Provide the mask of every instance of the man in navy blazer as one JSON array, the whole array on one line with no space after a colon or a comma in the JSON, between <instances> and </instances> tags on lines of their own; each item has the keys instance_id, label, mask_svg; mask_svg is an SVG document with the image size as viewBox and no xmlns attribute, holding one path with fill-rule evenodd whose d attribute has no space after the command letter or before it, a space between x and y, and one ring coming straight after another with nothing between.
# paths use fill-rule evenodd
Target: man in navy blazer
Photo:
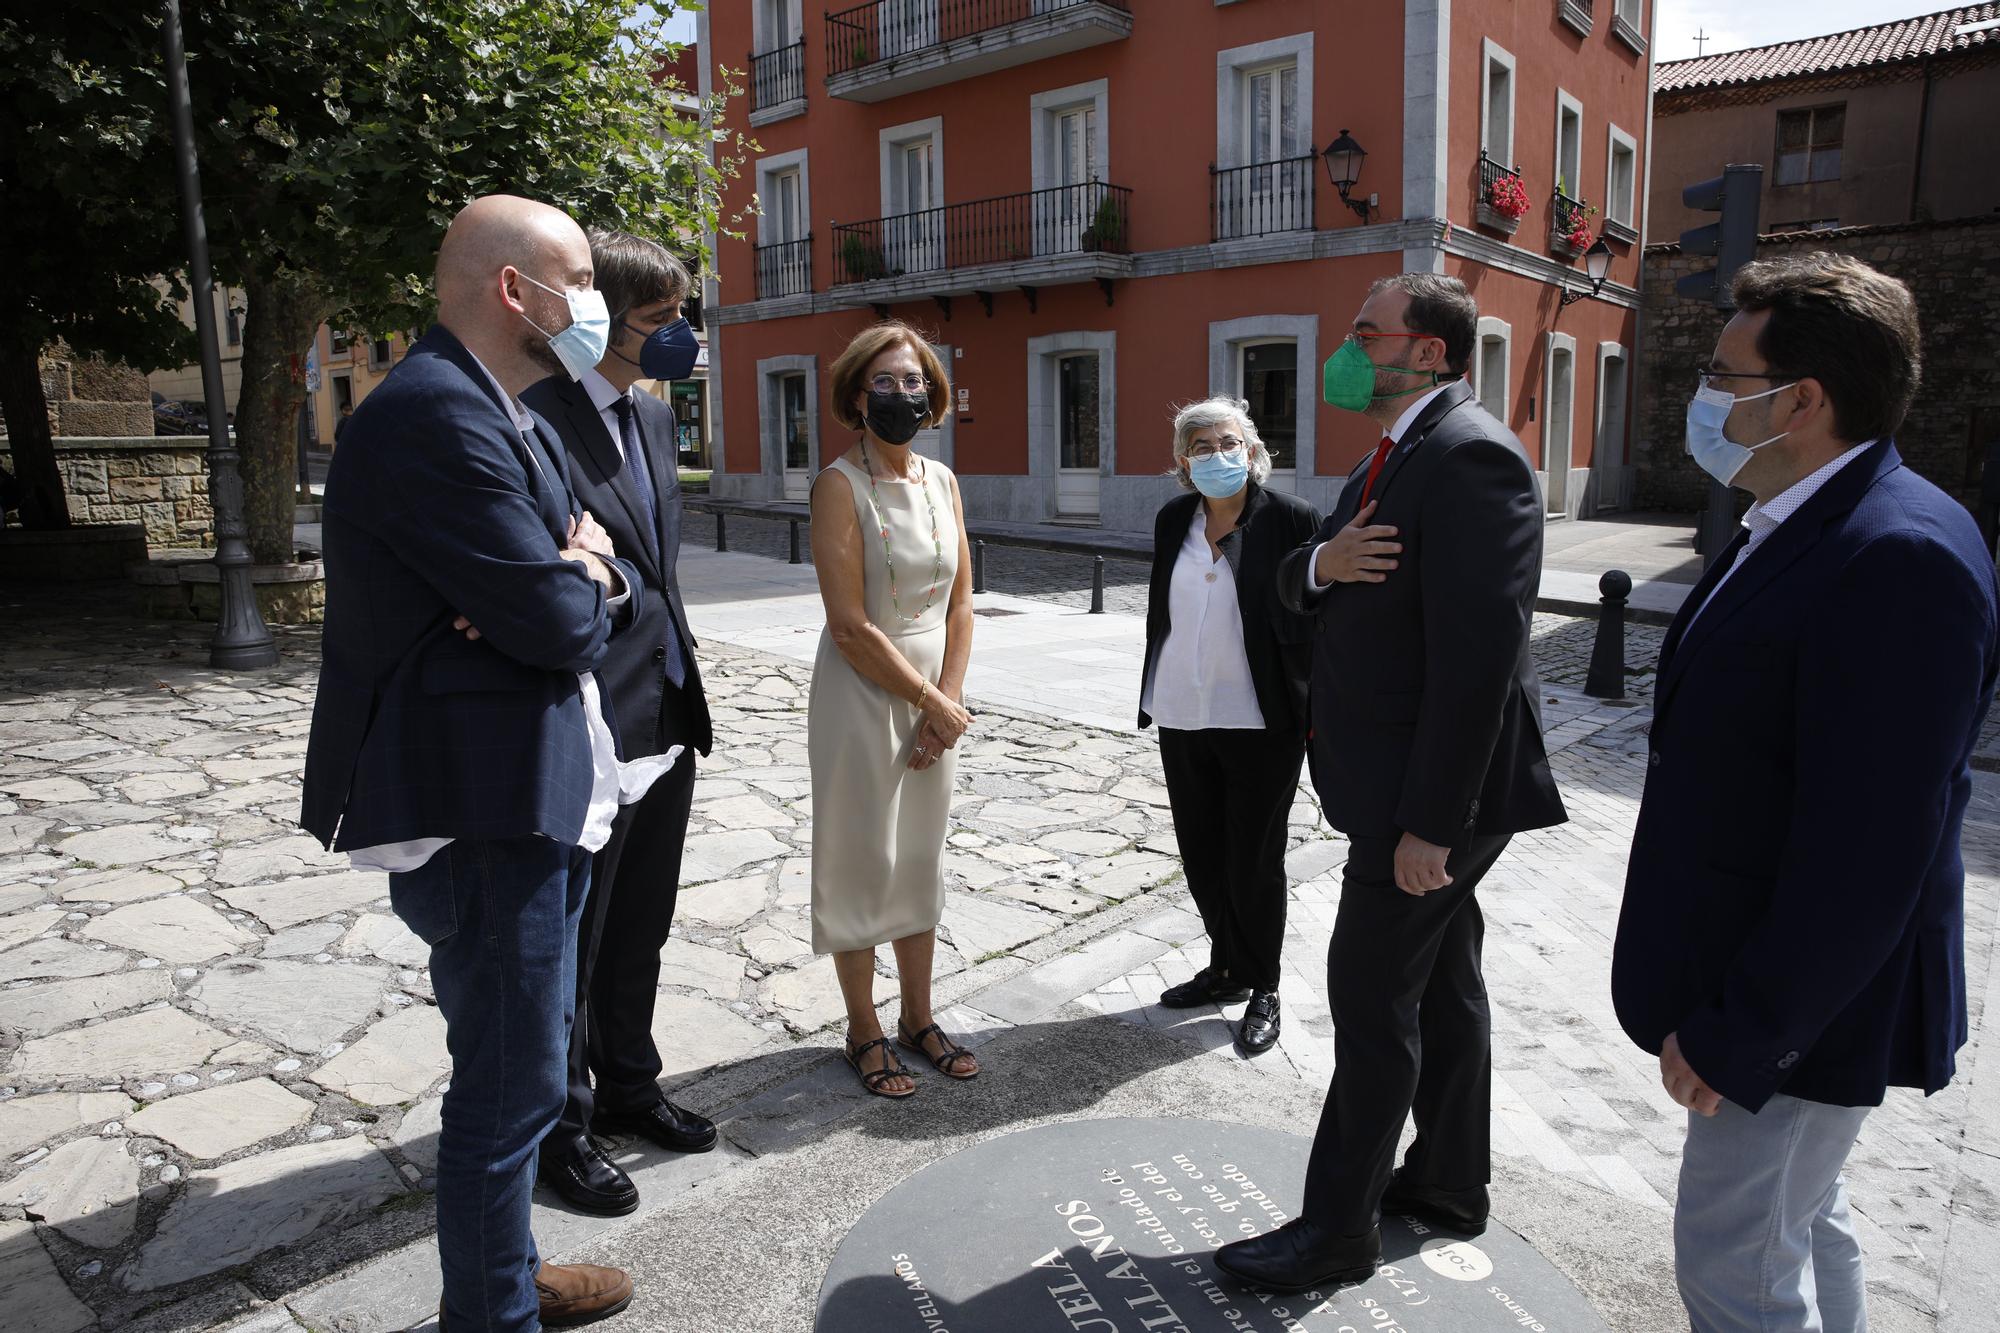
<instances>
[{"instance_id":1,"label":"man in navy blazer","mask_svg":"<svg viewBox=\"0 0 2000 1333\"><path fill-rule=\"evenodd\" d=\"M1694 1330L1865 1329L1864 1278L1841 1169L1867 1114L1890 1086L1941 1089L1967 1036L1960 831L1970 792L1969 758L1996 684L1995 565L1967 511L1904 465L1891 439L1919 383L1916 307L1904 285L1852 259L1823 253L1746 265L1734 283L1738 312L1721 334L1689 415L1688 449L1707 472L1756 496L1740 532L1691 592L1663 645L1647 774L1614 954L1613 995L1622 1026L1641 1047L1658 1055L1667 1092L1690 1111L1676 1215L1678 1281Z\"/></svg>"},{"instance_id":2,"label":"man in navy blazer","mask_svg":"<svg viewBox=\"0 0 2000 1333\"><path fill-rule=\"evenodd\" d=\"M576 1012L569 1056L569 1097L560 1122L540 1148L540 1178L576 1208L607 1215L629 1213L639 1205L637 1186L597 1144L590 1131L634 1133L674 1152L707 1151L719 1138L713 1122L665 1098L657 1084L664 1063L651 1033L663 950L670 934L696 774L692 751L708 754L713 739L709 712L676 577L681 515L674 416L667 404L633 385L646 371L679 379L691 369L696 341L681 312L692 282L682 265L657 242L621 232L589 233L595 284L606 300L612 323L608 353L578 379L556 374L531 387L522 399L556 431L578 496L639 568L628 627L613 639L599 673L616 712L624 757L657 755L680 745L683 756L639 802L621 809L606 846L596 856L578 944Z\"/></svg>"},{"instance_id":3,"label":"man in navy blazer","mask_svg":"<svg viewBox=\"0 0 2000 1333\"><path fill-rule=\"evenodd\" d=\"M600 1317L629 1303L632 1284L617 1270L539 1263L529 1225L536 1147L562 1108L578 917L589 885L590 855L645 775L621 767L593 674L640 575L573 499L563 453L517 395L603 331L585 236L564 213L526 200L497 195L472 202L452 223L437 258L439 322L358 408L331 464L323 529L328 589L321 675L306 762L302 825L361 867L388 870L394 911L431 947L431 975L454 1066L438 1143L437 1215L447 1328L515 1331Z\"/></svg>"}]
</instances>

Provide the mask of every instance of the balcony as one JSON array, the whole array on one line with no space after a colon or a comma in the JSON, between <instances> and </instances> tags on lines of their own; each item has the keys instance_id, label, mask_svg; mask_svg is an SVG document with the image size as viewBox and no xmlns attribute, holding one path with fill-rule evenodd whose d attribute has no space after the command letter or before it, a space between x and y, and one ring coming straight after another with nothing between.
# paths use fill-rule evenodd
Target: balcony
<instances>
[{"instance_id":1,"label":"balcony","mask_svg":"<svg viewBox=\"0 0 2000 1333\"><path fill-rule=\"evenodd\" d=\"M1611 27L1612 34L1626 44L1632 51L1641 56L1645 55L1648 49L1648 44L1638 25L1638 15L1636 11L1630 18L1624 11L1626 7L1621 3L1614 11Z\"/></svg>"},{"instance_id":2,"label":"balcony","mask_svg":"<svg viewBox=\"0 0 2000 1333\"><path fill-rule=\"evenodd\" d=\"M751 54L750 61L751 126L757 127L804 113L807 104L804 71L804 45L802 41L764 54Z\"/></svg>"},{"instance_id":3,"label":"balcony","mask_svg":"<svg viewBox=\"0 0 2000 1333\"><path fill-rule=\"evenodd\" d=\"M851 288L845 295L876 303L967 294L989 299L994 288L1029 288L1095 280L1106 285L1130 274L1129 231L1130 189L1091 182L968 202L833 227L834 286Z\"/></svg>"},{"instance_id":4,"label":"balcony","mask_svg":"<svg viewBox=\"0 0 2000 1333\"><path fill-rule=\"evenodd\" d=\"M1212 240L1218 242L1258 237L1279 233L1313 230L1314 222L1316 154L1224 169L1211 165Z\"/></svg>"},{"instance_id":5,"label":"balcony","mask_svg":"<svg viewBox=\"0 0 2000 1333\"><path fill-rule=\"evenodd\" d=\"M1593 29L1592 0L1556 0L1557 17L1565 24L1581 35L1588 36Z\"/></svg>"},{"instance_id":6,"label":"balcony","mask_svg":"<svg viewBox=\"0 0 2000 1333\"><path fill-rule=\"evenodd\" d=\"M812 236L808 235L799 240L756 247L754 252L757 298L763 300L809 295L812 291L811 258Z\"/></svg>"},{"instance_id":7,"label":"balcony","mask_svg":"<svg viewBox=\"0 0 2000 1333\"><path fill-rule=\"evenodd\" d=\"M1524 184L1518 171L1493 160L1482 148L1479 159L1480 179L1477 206L1477 224L1510 236L1517 231L1520 219L1530 207Z\"/></svg>"},{"instance_id":8,"label":"balcony","mask_svg":"<svg viewBox=\"0 0 2000 1333\"><path fill-rule=\"evenodd\" d=\"M1558 256L1573 259L1583 254L1595 238L1588 233L1588 220L1595 210L1586 202L1557 191L1553 194L1551 208L1550 251ZM1580 229L1583 237L1581 245L1573 243L1570 238L1578 234Z\"/></svg>"},{"instance_id":9,"label":"balcony","mask_svg":"<svg viewBox=\"0 0 2000 1333\"><path fill-rule=\"evenodd\" d=\"M1133 20L1129 0L872 0L825 17L828 94L853 101L874 102L1129 37Z\"/></svg>"}]
</instances>

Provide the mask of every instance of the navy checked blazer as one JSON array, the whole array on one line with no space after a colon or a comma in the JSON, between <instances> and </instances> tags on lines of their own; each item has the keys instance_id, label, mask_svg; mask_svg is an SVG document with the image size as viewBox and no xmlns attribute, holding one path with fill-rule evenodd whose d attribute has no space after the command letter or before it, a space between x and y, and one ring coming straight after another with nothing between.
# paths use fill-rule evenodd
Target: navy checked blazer
<instances>
[{"instance_id":1,"label":"navy checked blazer","mask_svg":"<svg viewBox=\"0 0 2000 1333\"><path fill-rule=\"evenodd\" d=\"M491 380L459 340L441 325L433 328L356 409L331 463L322 520L327 591L322 666L305 769L302 825L329 847L353 849L420 838L495 839L539 834L573 846L580 839L592 785L592 764L578 674L598 668L615 619L604 589L577 563L558 556L576 508L563 451L544 422L525 439ZM473 642L451 628L455 615L466 615L483 637ZM638 570L622 559L613 562L630 587L638 587Z\"/></svg>"},{"instance_id":2,"label":"navy checked blazer","mask_svg":"<svg viewBox=\"0 0 2000 1333\"><path fill-rule=\"evenodd\" d=\"M1727 1099L1755 1113L1776 1093L1838 1106L1879 1105L1888 1086L1943 1088L1967 1035L1961 830L1971 790L1969 759L1995 688L2000 635L1993 559L1967 510L1904 465L1892 443L1883 440L1845 465L1721 582L1746 538L1740 533L1690 593L1662 648L1646 778L1614 951L1611 990L1621 1025L1637 1044L1656 1055L1671 1032L1697 1075Z\"/></svg>"}]
</instances>

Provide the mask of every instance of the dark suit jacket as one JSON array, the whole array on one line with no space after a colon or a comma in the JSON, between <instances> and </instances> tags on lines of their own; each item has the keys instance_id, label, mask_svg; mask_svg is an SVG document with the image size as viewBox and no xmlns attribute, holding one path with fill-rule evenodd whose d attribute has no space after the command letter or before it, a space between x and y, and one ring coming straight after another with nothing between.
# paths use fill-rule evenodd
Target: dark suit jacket
<instances>
[{"instance_id":1,"label":"dark suit jacket","mask_svg":"<svg viewBox=\"0 0 2000 1333\"><path fill-rule=\"evenodd\" d=\"M674 744L689 745L704 755L711 751L713 729L675 574L683 515L672 410L645 392L632 395L655 489L660 529L649 530L631 472L582 384L558 375L530 387L522 400L554 426L569 460L571 477L578 500L611 535L615 549L638 565L643 581L635 590L629 619L612 642L598 674L613 700L623 754L628 758L661 753ZM683 652L686 670L680 709L664 710L667 653Z\"/></svg>"},{"instance_id":2,"label":"dark suit jacket","mask_svg":"<svg viewBox=\"0 0 2000 1333\"><path fill-rule=\"evenodd\" d=\"M1364 457L1317 535L1286 558L1277 577L1283 602L1316 617L1311 694L1313 778L1329 823L1352 836L1394 836L1405 831L1436 845L1455 846L1471 835L1497 835L1558 824L1567 818L1542 746L1538 680L1530 653L1530 630L1540 571L1545 514L1534 475L1516 436L1477 404L1468 386L1458 381L1431 400L1389 456L1376 483L1374 524L1394 525L1404 549L1385 583L1337 584L1315 595L1306 581L1314 550L1356 514L1369 459Z\"/></svg>"},{"instance_id":3,"label":"dark suit jacket","mask_svg":"<svg viewBox=\"0 0 2000 1333\"><path fill-rule=\"evenodd\" d=\"M1690 594L1663 647L1647 775L1614 953L1613 998L1624 1029L1655 1054L1673 1031L1697 1075L1730 1100L1755 1112L1776 1092L1836 1105L1878 1105L1887 1086L1944 1087L1967 1035L1960 830L1970 791L1969 757L1994 690L1998 641L1994 562L1964 509L1904 466L1887 440L1848 463L1747 558L1698 614L1745 540L1741 534Z\"/></svg>"},{"instance_id":4,"label":"dark suit jacket","mask_svg":"<svg viewBox=\"0 0 2000 1333\"><path fill-rule=\"evenodd\" d=\"M1260 711L1268 730L1294 733L1302 739L1308 727L1307 685L1310 673L1312 622L1279 602L1275 577L1279 562L1317 528L1321 517L1308 502L1289 494L1267 490L1252 481L1239 527L1237 555L1232 568L1242 620L1246 655ZM1170 586L1174 566L1203 499L1193 492L1173 499L1163 506L1156 521L1147 621L1147 640L1142 682L1150 677L1170 629ZM1142 729L1153 721L1142 707L1137 720Z\"/></svg>"},{"instance_id":5,"label":"dark suit jacket","mask_svg":"<svg viewBox=\"0 0 2000 1333\"><path fill-rule=\"evenodd\" d=\"M488 377L452 333L438 325L427 334L357 408L330 467L322 528L327 591L321 672L305 768L302 825L330 847L355 848L419 838L493 839L540 834L570 845L581 835L592 784L592 766L578 675L600 666L613 630L606 594L580 564L558 557L574 506L563 453L542 425L525 440ZM451 628L455 615L465 614L484 636L473 642ZM635 588L639 571L620 560L617 571Z\"/></svg>"}]
</instances>

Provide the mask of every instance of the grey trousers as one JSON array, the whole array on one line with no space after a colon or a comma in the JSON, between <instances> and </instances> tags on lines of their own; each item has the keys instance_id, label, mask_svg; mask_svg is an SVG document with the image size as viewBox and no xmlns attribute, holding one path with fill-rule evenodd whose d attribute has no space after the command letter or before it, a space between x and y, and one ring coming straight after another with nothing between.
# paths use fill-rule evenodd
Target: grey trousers
<instances>
[{"instance_id":1,"label":"grey trousers","mask_svg":"<svg viewBox=\"0 0 2000 1333\"><path fill-rule=\"evenodd\" d=\"M1675 1216L1676 1278L1695 1333L1866 1333L1865 1278L1841 1170L1870 1108L1834 1106L1778 1095L1755 1115L1725 1099L1714 1118L1690 1113Z\"/></svg>"}]
</instances>

